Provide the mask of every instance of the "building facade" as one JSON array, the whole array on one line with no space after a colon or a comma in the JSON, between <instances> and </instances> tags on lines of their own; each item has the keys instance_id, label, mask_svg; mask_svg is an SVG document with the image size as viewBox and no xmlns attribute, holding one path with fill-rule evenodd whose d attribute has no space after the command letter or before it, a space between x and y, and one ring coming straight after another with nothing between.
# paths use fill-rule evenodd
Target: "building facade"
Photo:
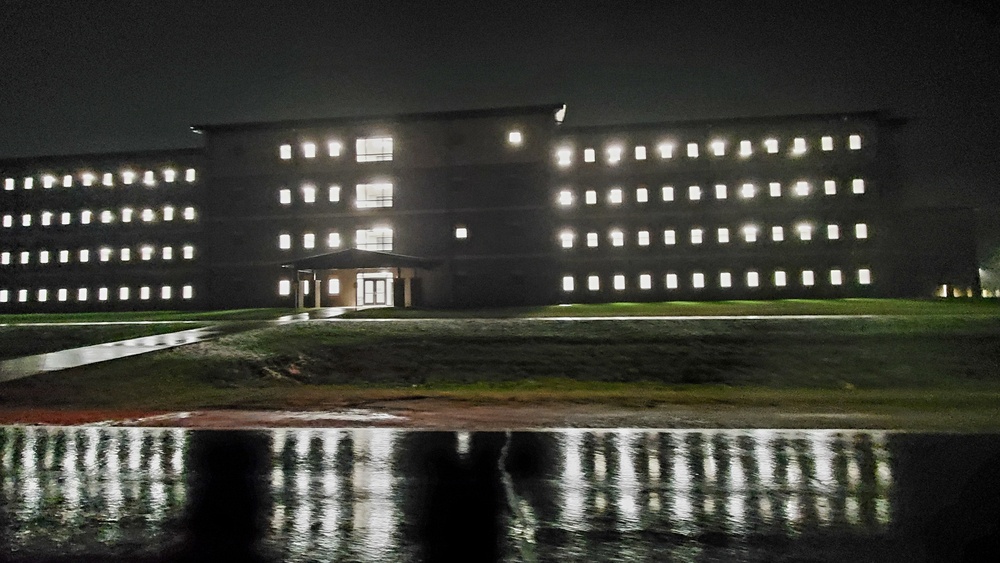
<instances>
[{"instance_id":1,"label":"building facade","mask_svg":"<svg viewBox=\"0 0 1000 563\"><path fill-rule=\"evenodd\" d=\"M18 311L362 305L468 307L582 302L967 295L978 291L973 224L968 210L900 208L893 133L902 123L874 112L749 118L571 128L562 124L565 106L555 105L368 117L195 126L205 149L1 160L0 311Z\"/></svg>"}]
</instances>

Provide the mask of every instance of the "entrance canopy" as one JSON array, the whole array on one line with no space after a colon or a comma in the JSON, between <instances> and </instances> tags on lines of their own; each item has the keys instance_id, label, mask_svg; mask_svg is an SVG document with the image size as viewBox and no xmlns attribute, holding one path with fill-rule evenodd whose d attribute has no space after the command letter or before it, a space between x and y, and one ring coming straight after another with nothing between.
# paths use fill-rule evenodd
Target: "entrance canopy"
<instances>
[{"instance_id":1,"label":"entrance canopy","mask_svg":"<svg viewBox=\"0 0 1000 563\"><path fill-rule=\"evenodd\" d=\"M282 264L283 268L294 269L298 271L311 270L359 269L398 268L416 268L429 269L438 265L440 261L417 257L378 251L373 251L351 248L335 252L303 258L292 262Z\"/></svg>"}]
</instances>

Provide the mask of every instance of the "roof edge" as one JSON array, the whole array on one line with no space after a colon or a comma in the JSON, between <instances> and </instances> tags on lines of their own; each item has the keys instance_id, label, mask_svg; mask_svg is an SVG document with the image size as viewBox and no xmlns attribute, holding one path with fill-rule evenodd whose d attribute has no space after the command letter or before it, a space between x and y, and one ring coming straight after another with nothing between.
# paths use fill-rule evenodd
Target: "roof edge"
<instances>
[{"instance_id":1,"label":"roof edge","mask_svg":"<svg viewBox=\"0 0 1000 563\"><path fill-rule=\"evenodd\" d=\"M50 161L83 160L116 159L127 159L131 158L140 159L163 157L174 155L193 156L199 156L204 155L204 149L199 147L190 148L160 149L137 151L122 151L67 154L51 154L47 155L0 158L0 165L14 165Z\"/></svg>"},{"instance_id":2,"label":"roof edge","mask_svg":"<svg viewBox=\"0 0 1000 563\"><path fill-rule=\"evenodd\" d=\"M604 132L617 130L634 129L648 129L668 127L707 127L727 125L752 124L767 124L781 122L860 120L872 120L887 126L900 126L906 123L906 119L894 116L883 110L866 110L851 112L814 113L762 115L729 117L669 120L665 121L619 123L592 125L563 125L562 131L568 133Z\"/></svg>"}]
</instances>

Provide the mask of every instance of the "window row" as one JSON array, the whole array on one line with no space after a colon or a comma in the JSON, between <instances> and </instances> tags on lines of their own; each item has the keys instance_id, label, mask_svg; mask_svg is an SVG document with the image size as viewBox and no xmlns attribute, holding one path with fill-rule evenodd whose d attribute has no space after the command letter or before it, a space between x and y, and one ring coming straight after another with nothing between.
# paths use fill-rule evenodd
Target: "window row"
<instances>
[{"instance_id":1,"label":"window row","mask_svg":"<svg viewBox=\"0 0 1000 563\"><path fill-rule=\"evenodd\" d=\"M117 214L111 210L92 211L88 210L79 211L77 222L83 225L87 225L96 222L107 224L116 222L127 223L138 221L149 223L159 221L168 222L173 221L178 214L175 207L167 205L158 211L151 208L145 208L140 210L127 207L121 208ZM59 212L43 211L37 215L37 224L41 226L62 225L69 225L73 223L74 212L65 211ZM18 217L10 214L5 214L0 223L5 228L12 228L16 224L22 227L31 227L36 220L33 214L23 214ZM189 206L181 209L179 215L184 221L194 221L196 217L196 211L194 207Z\"/></svg>"},{"instance_id":2,"label":"window row","mask_svg":"<svg viewBox=\"0 0 1000 563\"><path fill-rule=\"evenodd\" d=\"M819 276L815 270L802 270L798 272L788 272L784 270L775 270L769 274L753 270L746 271L739 281L731 271L720 271L713 280L709 280L705 272L692 272L688 277L675 273L666 273L661 279L661 288L669 290L682 289L682 284L686 282L686 287L697 289L704 289L710 286L725 289L731 288L738 283L747 288L758 288L765 284L774 287L786 287L793 283L803 287L811 287L824 283L830 286L840 286L850 283L844 271L840 269L830 269L825 276ZM641 290L654 290L654 274L644 273L629 283L624 273L611 275L611 288L617 291L629 290L629 284ZM594 274L580 277L581 283L585 283L585 290L597 292L602 289L602 277ZM857 269L853 282L859 285L870 285L872 281L871 269L866 268ZM564 275L562 279L562 289L566 292L576 291L578 276Z\"/></svg>"},{"instance_id":3,"label":"window row","mask_svg":"<svg viewBox=\"0 0 1000 563\"><path fill-rule=\"evenodd\" d=\"M341 291L341 284L339 278L331 277L326 280L326 293L329 295L339 295ZM290 296L292 289L292 281L287 279L283 279L278 281L278 294L281 296ZM311 282L304 282L301 287L304 295L308 296L310 293Z\"/></svg>"},{"instance_id":4,"label":"window row","mask_svg":"<svg viewBox=\"0 0 1000 563\"><path fill-rule=\"evenodd\" d=\"M62 264L69 263L75 255L77 263L88 263L92 261L105 262L116 260L122 262L128 262L134 259L141 261L150 261L156 259L167 261L175 259L175 256L185 260L193 260L195 255L194 245L182 245L177 253L173 246L163 246L158 249L151 245L144 245L137 248L135 253L131 247L124 247L117 249L102 247L94 251L90 249L81 249L77 251L63 250L50 251L46 250L37 251L34 260L39 264L58 263ZM32 251L0 251L0 267L14 264L27 265L32 263Z\"/></svg>"},{"instance_id":5,"label":"window row","mask_svg":"<svg viewBox=\"0 0 1000 563\"><path fill-rule=\"evenodd\" d=\"M683 192L688 200L697 201L711 197L717 200L728 200L731 195L744 199L752 199L765 192L765 186L752 183L745 183L732 189L727 184L716 184L710 188L692 184ZM784 187L784 193L797 197L804 197L820 192L820 184L802 180ZM604 200L611 205L619 205L626 202L626 190L619 187L608 189ZM560 206L567 207L575 204L577 196L573 190L565 189L558 193L557 202ZM679 198L678 191L674 186L665 185L660 188L659 197L661 201L672 202ZM827 196L834 196L844 189L834 180L823 180L822 185L822 193ZM640 187L635 189L634 198L635 203L648 203L651 197L650 188ZM766 193L773 198L783 197L783 185L779 182L769 182L766 187ZM850 193L860 195L866 193L865 179L855 178L850 181ZM597 205L599 200L597 190L585 190L583 200L586 205Z\"/></svg>"},{"instance_id":6,"label":"window row","mask_svg":"<svg viewBox=\"0 0 1000 563\"><path fill-rule=\"evenodd\" d=\"M0 303L16 302L21 303L30 302L46 302L50 301L65 302L72 300L78 302L86 302L91 300L102 301L112 300L112 294L119 301L127 301L131 299L146 300L154 299L154 294L161 300L169 300L175 298L176 294L173 286L166 285L158 287L142 286L135 288L123 286L117 288L99 287L94 290L87 288L68 289L64 288L51 289L47 288L10 290L6 289L0 289ZM181 299L188 300L194 298L194 290L192 285L185 285L180 288L179 295Z\"/></svg>"},{"instance_id":7,"label":"window row","mask_svg":"<svg viewBox=\"0 0 1000 563\"><path fill-rule=\"evenodd\" d=\"M765 235L766 229L755 225L746 225L737 230L726 227L720 227L713 230L702 228L690 228L687 241L692 245L698 245L706 242L714 235L714 241L720 244L727 244L738 235L746 243L755 243ZM804 221L790 229L797 239L803 241L813 240L814 236L820 236L817 231L824 232L826 240L839 240L846 237L841 225L832 223L821 227ZM576 245L577 233L569 228L559 232L559 240L562 248L572 248ZM620 229L613 229L608 232L607 239L613 247L623 247L626 243L626 233ZM665 246L672 246L679 243L678 231L674 229L664 229L662 241ZM869 237L868 227L866 223L856 223L851 230L855 240L863 240ZM769 230L770 241L781 242L785 240L786 230L784 226L772 226ZM639 246L651 246L651 231L647 230L636 231L635 243ZM600 234L591 230L584 235L586 246L592 248L600 246Z\"/></svg>"},{"instance_id":8,"label":"window row","mask_svg":"<svg viewBox=\"0 0 1000 563\"><path fill-rule=\"evenodd\" d=\"M393 247L393 229L385 227L377 227L370 229L358 229L355 234L355 247L362 250L391 251ZM325 243L327 248L333 249L341 247L342 242L340 233L336 231L328 231L325 236ZM317 234L312 232L306 232L301 235L301 248L308 250L316 248L317 244ZM293 246L293 236L288 233L280 233L278 237L278 247L282 250L291 250Z\"/></svg>"},{"instance_id":9,"label":"window row","mask_svg":"<svg viewBox=\"0 0 1000 563\"><path fill-rule=\"evenodd\" d=\"M356 207L360 209L367 208L375 208L392 207L393 201L393 184L384 182L359 184L356 185ZM307 183L302 185L298 190L303 203L315 203L318 198L319 191L315 185ZM337 185L329 185L326 191L328 202L336 203L341 201L341 187ZM283 205L289 205L293 202L292 189L283 188L278 191L278 202Z\"/></svg>"},{"instance_id":10,"label":"window row","mask_svg":"<svg viewBox=\"0 0 1000 563\"><path fill-rule=\"evenodd\" d=\"M355 143L355 154L357 162L391 161L393 156L393 141L392 137L379 136L381 137L358 138ZM317 157L320 146L314 141L304 141L299 144L299 155L306 159L313 159ZM340 140L330 139L325 142L325 153L332 158L336 158L342 155L344 146ZM290 142L279 146L279 157L283 160L289 160L293 158L293 146Z\"/></svg>"},{"instance_id":11,"label":"window row","mask_svg":"<svg viewBox=\"0 0 1000 563\"><path fill-rule=\"evenodd\" d=\"M4 191L14 191L19 183L24 190L33 189L37 184L46 190L57 186L68 187L73 187L76 181L86 187L97 185L108 187L114 186L118 182L124 185L131 185L137 183L147 186L155 186L160 181L167 183L174 183L180 179L178 171L171 168L161 170L159 174L151 169L141 173L130 170L121 171L117 176L111 172L98 173L90 172L83 172L76 177L71 174L62 175L42 174L37 179L33 176L24 177L20 183L14 178L4 178ZM197 174L195 168L189 168L184 171L183 181L189 183L195 182Z\"/></svg>"},{"instance_id":12,"label":"window row","mask_svg":"<svg viewBox=\"0 0 1000 563\"><path fill-rule=\"evenodd\" d=\"M818 141L804 137L796 137L782 141L775 137L766 138L756 143L747 139L736 141L718 138L710 140L703 146L696 142L678 143L666 141L657 144L655 148L656 155L661 159L671 159L682 153L688 158L697 158L704 154L719 157L732 153L746 159L756 154L775 154L784 153L793 156L801 156L812 150L818 149L823 152L833 151L839 148L854 151L862 149L862 139L860 134L853 134L844 138L829 136L821 136ZM617 143L607 144L603 151L603 161L614 166L625 158L626 150L624 145ZM556 150L557 163L561 166L568 166L572 163L575 151L569 147L561 147ZM632 148L631 154L635 161L646 161L653 149L643 145L638 145ZM597 162L598 153L596 148L583 148L583 160L586 164Z\"/></svg>"}]
</instances>

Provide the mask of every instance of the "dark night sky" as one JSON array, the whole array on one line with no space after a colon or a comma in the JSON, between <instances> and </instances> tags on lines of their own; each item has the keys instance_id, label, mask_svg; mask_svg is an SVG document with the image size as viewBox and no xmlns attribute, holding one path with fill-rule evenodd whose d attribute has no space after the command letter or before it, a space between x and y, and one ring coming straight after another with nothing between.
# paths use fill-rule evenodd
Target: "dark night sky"
<instances>
[{"instance_id":1,"label":"dark night sky","mask_svg":"<svg viewBox=\"0 0 1000 563\"><path fill-rule=\"evenodd\" d=\"M915 201L979 206L988 231L1000 231L996 218L1000 203L1000 11L984 1L770 0L507 2L325 1L130 1L0 0L0 157L195 146L201 141L187 129L193 123L441 110L560 101L568 104L567 124L578 124L790 113L885 109L911 120L903 138L905 181Z\"/></svg>"}]
</instances>

